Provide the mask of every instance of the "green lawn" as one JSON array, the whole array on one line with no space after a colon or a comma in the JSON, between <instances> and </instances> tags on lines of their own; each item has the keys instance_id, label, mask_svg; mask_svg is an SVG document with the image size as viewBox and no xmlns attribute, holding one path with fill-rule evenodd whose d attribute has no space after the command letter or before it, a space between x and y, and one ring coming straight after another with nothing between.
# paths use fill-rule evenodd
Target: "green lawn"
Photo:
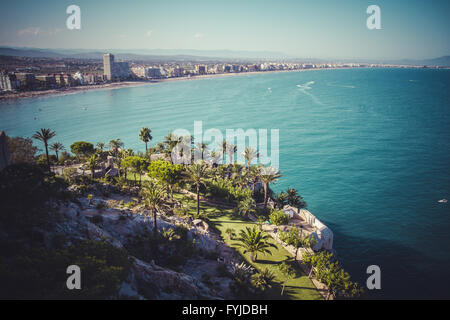
<instances>
[{"instance_id":1,"label":"green lawn","mask_svg":"<svg viewBox=\"0 0 450 320\"><path fill-rule=\"evenodd\" d=\"M226 229L231 228L235 230L237 236L242 228L255 226L256 224L248 220L243 220L242 218L233 216L231 209L225 209L217 208L201 202L201 210L208 214L210 227L216 230L221 235L225 242L236 250L244 257L246 261L258 270L269 269L276 275L276 284L268 293L268 298L273 299L315 300L323 298L317 290L309 278L304 274L288 252L271 238L270 241L276 245L278 249L272 248L272 255L258 254L258 258L256 262L251 262L249 258L249 254L242 254L243 249L236 246L237 240L228 240L228 236L225 232ZM281 290L281 286L284 279L277 266L283 261L289 261L298 271L298 276L288 281L286 285L284 296L280 296ZM189 205L189 210L196 211L196 204L195 200L176 193L175 197L179 200L185 199L182 202Z\"/></svg>"},{"instance_id":2,"label":"green lawn","mask_svg":"<svg viewBox=\"0 0 450 320\"><path fill-rule=\"evenodd\" d=\"M133 182L135 181L134 173L130 172L127 172L127 177L126 177L128 181ZM141 179L142 182L147 181L151 180L150 179L147 174L142 174ZM136 180L138 184L139 182L139 174L136 174Z\"/></svg>"}]
</instances>

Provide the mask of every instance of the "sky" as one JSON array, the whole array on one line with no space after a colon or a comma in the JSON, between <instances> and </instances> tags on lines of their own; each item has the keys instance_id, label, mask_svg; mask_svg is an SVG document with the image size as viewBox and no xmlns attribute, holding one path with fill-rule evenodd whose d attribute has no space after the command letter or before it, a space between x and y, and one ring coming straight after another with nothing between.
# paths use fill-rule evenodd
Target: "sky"
<instances>
[{"instance_id":1,"label":"sky","mask_svg":"<svg viewBox=\"0 0 450 320\"><path fill-rule=\"evenodd\" d=\"M220 0L129 0L125 1L111 0L53 0L32 1L15 0L0 2L2 17L0 21L0 46L47 48L88 49L186 49L209 50L260 51L282 52L292 57L311 58L422 59L450 55L450 19L446 18L450 11L450 1L446 0L371 0ZM81 8L81 30L69 30L66 26L66 8L73 3ZM365 12L369 5L379 5L381 12L381 30L369 30L365 24L369 15Z\"/></svg>"}]
</instances>

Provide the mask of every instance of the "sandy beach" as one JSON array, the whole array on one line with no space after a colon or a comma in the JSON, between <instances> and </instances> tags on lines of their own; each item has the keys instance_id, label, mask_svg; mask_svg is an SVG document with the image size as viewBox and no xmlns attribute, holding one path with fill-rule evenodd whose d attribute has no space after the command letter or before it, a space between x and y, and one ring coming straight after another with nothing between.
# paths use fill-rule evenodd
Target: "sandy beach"
<instances>
[{"instance_id":1,"label":"sandy beach","mask_svg":"<svg viewBox=\"0 0 450 320\"><path fill-rule=\"evenodd\" d=\"M18 92L10 92L0 95L0 101L11 100L49 96L73 94L93 90L116 89L127 87L131 87L147 85L159 83L178 81L198 80L203 79L209 79L219 77L241 76L248 75L273 73L290 72L298 72L316 70L327 70L325 69L299 69L297 70L284 70L264 71L260 71L236 73L227 73L215 74L199 75L188 77L169 78L153 80L131 81L127 81L94 85L89 85L65 88L34 91ZM337 68L327 68L330 69L339 69Z\"/></svg>"}]
</instances>

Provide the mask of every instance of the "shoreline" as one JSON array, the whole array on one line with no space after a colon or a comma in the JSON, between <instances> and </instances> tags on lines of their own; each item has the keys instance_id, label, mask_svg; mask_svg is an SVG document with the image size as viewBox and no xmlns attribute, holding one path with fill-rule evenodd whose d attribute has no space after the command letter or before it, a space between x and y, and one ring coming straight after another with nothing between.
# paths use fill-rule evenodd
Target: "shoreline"
<instances>
[{"instance_id":1,"label":"shoreline","mask_svg":"<svg viewBox=\"0 0 450 320\"><path fill-rule=\"evenodd\" d=\"M380 67L335 67L331 68L316 68L306 69L284 70L263 71L259 71L235 73L227 73L213 74L199 75L188 77L181 77L152 80L130 81L117 82L104 84L81 86L65 88L61 88L38 91L30 91L11 93L0 95L0 102L7 101L15 101L29 98L33 98L57 96L81 93L89 91L111 89L118 89L126 87L135 87L156 84L160 83L181 81L198 80L217 78L239 76L247 75L247 76L259 74L266 74L292 72L302 72L309 71L330 70L353 69L380 69ZM397 67L392 66L388 67L383 67L387 69L392 68L412 68L416 69L418 67Z\"/></svg>"}]
</instances>

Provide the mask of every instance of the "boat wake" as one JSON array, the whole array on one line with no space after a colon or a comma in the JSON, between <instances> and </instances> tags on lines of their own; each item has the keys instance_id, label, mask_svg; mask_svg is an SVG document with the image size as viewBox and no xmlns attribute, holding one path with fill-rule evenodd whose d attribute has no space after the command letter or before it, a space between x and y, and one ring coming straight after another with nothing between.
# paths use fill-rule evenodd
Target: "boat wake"
<instances>
[{"instance_id":1,"label":"boat wake","mask_svg":"<svg viewBox=\"0 0 450 320\"><path fill-rule=\"evenodd\" d=\"M303 85L299 84L297 86L301 92L310 97L314 103L315 103L322 106L324 105L315 95L307 91L312 89L311 85L312 85L316 82L312 81L310 81L304 84Z\"/></svg>"},{"instance_id":2,"label":"boat wake","mask_svg":"<svg viewBox=\"0 0 450 320\"><path fill-rule=\"evenodd\" d=\"M328 86L337 87L344 88L348 88L352 89L356 88L355 86L351 85L343 85L332 83L327 83Z\"/></svg>"}]
</instances>

